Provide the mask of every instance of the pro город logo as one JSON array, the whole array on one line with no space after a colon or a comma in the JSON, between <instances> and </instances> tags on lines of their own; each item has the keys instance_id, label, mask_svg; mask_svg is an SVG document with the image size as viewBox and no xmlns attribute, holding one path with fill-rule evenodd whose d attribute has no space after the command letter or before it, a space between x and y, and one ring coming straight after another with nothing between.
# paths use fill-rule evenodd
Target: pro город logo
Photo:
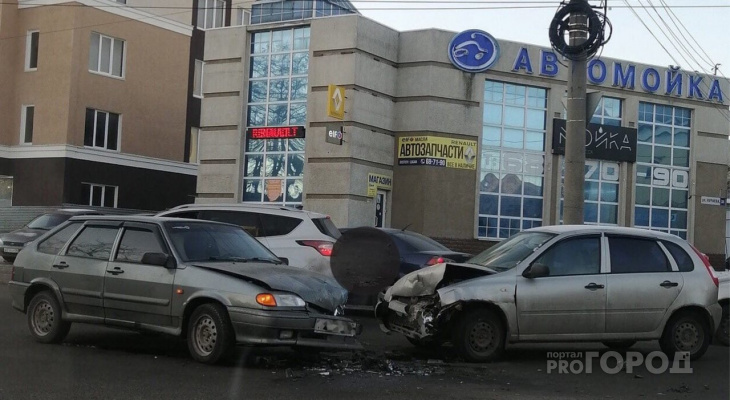
<instances>
[{"instance_id":1,"label":"pro \u0433\u043e\u0440\u043e\u0434 logo","mask_svg":"<svg viewBox=\"0 0 730 400\"><path fill-rule=\"evenodd\" d=\"M482 72L486 70L496 63L499 57L499 46L496 40L489 34L480 30L468 30L457 34L451 41L449 45L449 57L452 63L458 68L468 72Z\"/></svg>"}]
</instances>

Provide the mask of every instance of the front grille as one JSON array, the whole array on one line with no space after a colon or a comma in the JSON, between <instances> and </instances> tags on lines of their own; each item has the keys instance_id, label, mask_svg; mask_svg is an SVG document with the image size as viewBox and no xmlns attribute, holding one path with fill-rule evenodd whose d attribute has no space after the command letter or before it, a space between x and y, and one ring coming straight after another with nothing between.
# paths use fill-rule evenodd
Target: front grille
<instances>
[{"instance_id":1,"label":"front grille","mask_svg":"<svg viewBox=\"0 0 730 400\"><path fill-rule=\"evenodd\" d=\"M22 247L24 246L24 243L16 242L3 242L4 247L5 246Z\"/></svg>"}]
</instances>

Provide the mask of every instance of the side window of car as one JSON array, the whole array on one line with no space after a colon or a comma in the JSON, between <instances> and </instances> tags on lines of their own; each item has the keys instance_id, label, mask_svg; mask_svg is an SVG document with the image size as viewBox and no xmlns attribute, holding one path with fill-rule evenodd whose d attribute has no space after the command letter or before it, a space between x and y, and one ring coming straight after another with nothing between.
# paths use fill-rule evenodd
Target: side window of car
<instances>
[{"instance_id":1,"label":"side window of car","mask_svg":"<svg viewBox=\"0 0 730 400\"><path fill-rule=\"evenodd\" d=\"M663 251L656 241L650 239L646 239L626 237L609 237L611 273L636 273L667 272L671 270L670 265Z\"/></svg>"},{"instance_id":2,"label":"side window of car","mask_svg":"<svg viewBox=\"0 0 730 400\"><path fill-rule=\"evenodd\" d=\"M80 221L76 223L72 223L46 239L38 245L38 251L46 254L57 255L68 241L78 230L82 224Z\"/></svg>"},{"instance_id":3,"label":"side window of car","mask_svg":"<svg viewBox=\"0 0 730 400\"><path fill-rule=\"evenodd\" d=\"M543 253L534 263L538 263L546 265L550 271L550 276L564 276L575 275L600 274L600 236L591 236L564 240L552 246Z\"/></svg>"},{"instance_id":4,"label":"side window of car","mask_svg":"<svg viewBox=\"0 0 730 400\"><path fill-rule=\"evenodd\" d=\"M140 229L134 229L126 228L123 234L115 260L121 262L140 263L145 253L165 253L164 247L160 241L159 236L154 232L150 230Z\"/></svg>"},{"instance_id":5,"label":"side window of car","mask_svg":"<svg viewBox=\"0 0 730 400\"><path fill-rule=\"evenodd\" d=\"M185 212L180 212L168 214L165 216L170 217L180 218L191 219L198 219L199 217L199 212L197 211L183 211Z\"/></svg>"},{"instance_id":6,"label":"side window of car","mask_svg":"<svg viewBox=\"0 0 730 400\"><path fill-rule=\"evenodd\" d=\"M67 250L66 255L79 257L108 260L110 255L113 244L118 232L118 228L93 226L89 226L82 231L71 244Z\"/></svg>"},{"instance_id":7,"label":"side window of car","mask_svg":"<svg viewBox=\"0 0 730 400\"><path fill-rule=\"evenodd\" d=\"M255 237L264 236L263 231L259 217L257 214L253 213L238 211L208 210L205 210L201 212L200 218L206 220L221 222L238 225L240 226L250 234Z\"/></svg>"},{"instance_id":8,"label":"side window of car","mask_svg":"<svg viewBox=\"0 0 730 400\"><path fill-rule=\"evenodd\" d=\"M286 235L293 231L303 220L296 218L276 215L262 214L258 214L262 222L263 230L263 236L279 236Z\"/></svg>"},{"instance_id":9,"label":"side window of car","mask_svg":"<svg viewBox=\"0 0 730 400\"><path fill-rule=\"evenodd\" d=\"M693 271L694 267L694 262L687 252L678 245L674 243L666 241L662 241L663 244L667 249L670 253L674 259L678 267L680 272L688 272Z\"/></svg>"}]
</instances>

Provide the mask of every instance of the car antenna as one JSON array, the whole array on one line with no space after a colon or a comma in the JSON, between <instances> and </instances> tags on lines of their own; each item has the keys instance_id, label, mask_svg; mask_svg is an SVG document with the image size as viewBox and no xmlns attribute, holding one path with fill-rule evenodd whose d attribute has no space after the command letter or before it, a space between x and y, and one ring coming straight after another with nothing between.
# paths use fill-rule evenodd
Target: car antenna
<instances>
[{"instance_id":1,"label":"car antenna","mask_svg":"<svg viewBox=\"0 0 730 400\"><path fill-rule=\"evenodd\" d=\"M403 228L402 229L403 232L413 224L411 223L408 224Z\"/></svg>"}]
</instances>

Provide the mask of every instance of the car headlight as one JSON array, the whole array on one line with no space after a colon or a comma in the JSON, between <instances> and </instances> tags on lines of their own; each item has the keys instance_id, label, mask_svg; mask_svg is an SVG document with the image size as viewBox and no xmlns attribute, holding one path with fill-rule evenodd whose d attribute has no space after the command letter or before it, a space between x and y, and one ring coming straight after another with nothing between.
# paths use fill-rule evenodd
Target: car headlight
<instances>
[{"instance_id":1,"label":"car headlight","mask_svg":"<svg viewBox=\"0 0 730 400\"><path fill-rule=\"evenodd\" d=\"M303 299L295 295L291 294L286 294L280 293L276 294L266 293L261 293L256 296L256 300L258 304L269 307L304 307L306 304Z\"/></svg>"}]
</instances>

